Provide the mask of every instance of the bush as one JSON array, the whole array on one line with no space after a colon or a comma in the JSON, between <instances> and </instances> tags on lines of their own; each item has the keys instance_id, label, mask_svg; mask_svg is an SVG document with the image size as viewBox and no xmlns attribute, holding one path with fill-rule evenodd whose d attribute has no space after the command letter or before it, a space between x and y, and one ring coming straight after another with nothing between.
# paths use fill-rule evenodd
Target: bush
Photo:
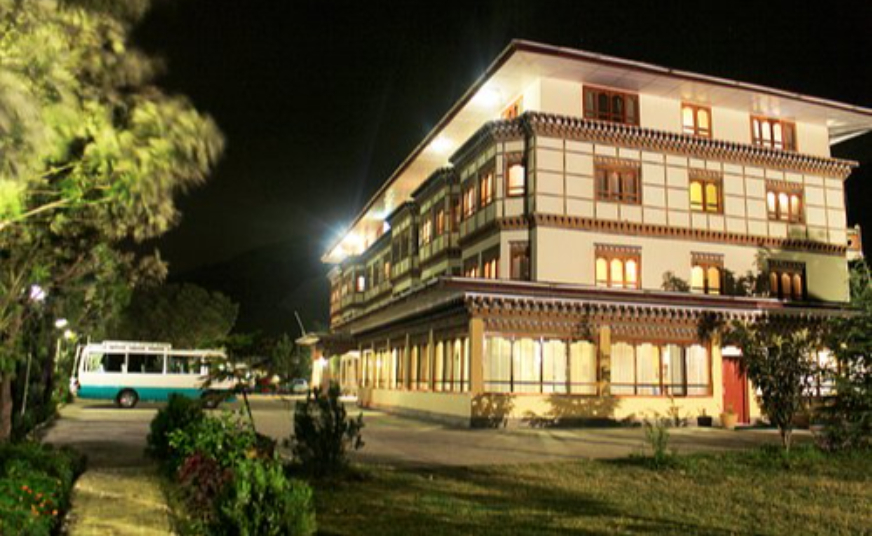
<instances>
[{"instance_id":1,"label":"bush","mask_svg":"<svg viewBox=\"0 0 872 536\"><path fill-rule=\"evenodd\" d=\"M0 534L50 535L55 529L61 515L68 507L74 480L84 470L84 458L70 450L57 450L45 445L27 442L23 443L0 445Z\"/></svg>"},{"instance_id":2,"label":"bush","mask_svg":"<svg viewBox=\"0 0 872 536\"><path fill-rule=\"evenodd\" d=\"M195 516L202 520L211 521L214 516L213 508L216 500L232 477L232 470L222 467L216 460L201 453L197 453L186 458L178 471L178 480L185 498Z\"/></svg>"},{"instance_id":3,"label":"bush","mask_svg":"<svg viewBox=\"0 0 872 536\"><path fill-rule=\"evenodd\" d=\"M656 415L653 419L646 419L643 424L646 439L652 450L652 457L651 462L655 468L660 468L668 466L673 460L674 456L668 450L670 435L668 428L671 422L669 418L662 418Z\"/></svg>"},{"instance_id":4,"label":"bush","mask_svg":"<svg viewBox=\"0 0 872 536\"><path fill-rule=\"evenodd\" d=\"M256 435L249 425L233 413L224 413L219 417L211 417L205 418L186 427L170 432L169 437L171 460L178 460L177 464L170 468L176 470L182 461L196 454L200 454L217 461L223 467L231 467L243 458L256 456L258 440Z\"/></svg>"},{"instance_id":5,"label":"bush","mask_svg":"<svg viewBox=\"0 0 872 536\"><path fill-rule=\"evenodd\" d=\"M363 427L362 414L355 419L349 419L344 406L340 400L340 389L337 383L332 383L325 396L320 389L314 389L305 402L296 404L294 420L293 454L307 472L317 477L321 477L344 469L347 465L347 453L349 449L356 450L363 446L361 431Z\"/></svg>"},{"instance_id":6,"label":"bush","mask_svg":"<svg viewBox=\"0 0 872 536\"><path fill-rule=\"evenodd\" d=\"M309 535L315 533L316 525L311 488L305 483L287 478L280 464L271 460L241 460L233 469L233 477L218 500L216 511L217 516L212 531L216 534L247 536L274 535Z\"/></svg>"},{"instance_id":7,"label":"bush","mask_svg":"<svg viewBox=\"0 0 872 536\"><path fill-rule=\"evenodd\" d=\"M172 455L168 437L173 431L186 428L204 420L205 414L200 401L175 394L171 394L166 406L158 411L151 423L147 440L149 453L158 460L168 460ZM176 464L181 462L177 459Z\"/></svg>"}]
</instances>

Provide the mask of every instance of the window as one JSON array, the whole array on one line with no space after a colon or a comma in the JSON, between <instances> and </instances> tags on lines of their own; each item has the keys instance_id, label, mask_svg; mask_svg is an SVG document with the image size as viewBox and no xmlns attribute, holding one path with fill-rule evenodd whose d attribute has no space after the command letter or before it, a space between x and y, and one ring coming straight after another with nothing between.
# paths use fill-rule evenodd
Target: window
<instances>
[{"instance_id":1,"label":"window","mask_svg":"<svg viewBox=\"0 0 872 536\"><path fill-rule=\"evenodd\" d=\"M585 87L583 93L584 107L584 117L590 119L596 119L634 125L639 125L638 102L638 96L633 94L599 88Z\"/></svg>"},{"instance_id":2,"label":"window","mask_svg":"<svg viewBox=\"0 0 872 536\"><path fill-rule=\"evenodd\" d=\"M444 234L445 230L445 208L441 205L436 212L436 219L435 232L436 236L440 236Z\"/></svg>"},{"instance_id":3,"label":"window","mask_svg":"<svg viewBox=\"0 0 872 536\"><path fill-rule=\"evenodd\" d=\"M484 387L486 392L529 393L564 393L597 394L597 349L590 341L578 340L499 336L486 336L484 352Z\"/></svg>"},{"instance_id":4,"label":"window","mask_svg":"<svg viewBox=\"0 0 872 536\"><path fill-rule=\"evenodd\" d=\"M154 373L159 374L163 373L163 355L147 354L129 354L127 370L128 373Z\"/></svg>"},{"instance_id":5,"label":"window","mask_svg":"<svg viewBox=\"0 0 872 536\"><path fill-rule=\"evenodd\" d=\"M506 180L506 195L509 197L523 196L526 188L526 179L525 168L523 164L522 153L510 153L506 155L506 168L505 172Z\"/></svg>"},{"instance_id":6,"label":"window","mask_svg":"<svg viewBox=\"0 0 872 536\"><path fill-rule=\"evenodd\" d=\"M525 281L530 280L530 265L529 242L512 242L510 245L510 278L513 280L520 280Z\"/></svg>"},{"instance_id":7,"label":"window","mask_svg":"<svg viewBox=\"0 0 872 536\"><path fill-rule=\"evenodd\" d=\"M806 299L805 274L805 265L801 262L769 260L770 292L772 296L784 301L801 301Z\"/></svg>"},{"instance_id":8,"label":"window","mask_svg":"<svg viewBox=\"0 0 872 536\"><path fill-rule=\"evenodd\" d=\"M780 185L768 182L766 195L768 216L770 220L777 220L797 223L803 221L803 197L801 189L786 185Z\"/></svg>"},{"instance_id":9,"label":"window","mask_svg":"<svg viewBox=\"0 0 872 536\"><path fill-rule=\"evenodd\" d=\"M482 277L486 279L498 279L499 250L499 246L487 251L482 254Z\"/></svg>"},{"instance_id":10,"label":"window","mask_svg":"<svg viewBox=\"0 0 872 536\"><path fill-rule=\"evenodd\" d=\"M620 247L613 249L609 247L597 250L595 264L596 285L603 287L636 289L640 287L640 255L637 249Z\"/></svg>"},{"instance_id":11,"label":"window","mask_svg":"<svg viewBox=\"0 0 872 536\"><path fill-rule=\"evenodd\" d=\"M457 197L452 199L452 226L451 231L456 233L459 229L461 220L463 212L461 206L461 198Z\"/></svg>"},{"instance_id":12,"label":"window","mask_svg":"<svg viewBox=\"0 0 872 536\"><path fill-rule=\"evenodd\" d=\"M722 212L721 191L721 179L694 177L691 172L690 187L690 204L691 210L704 212L717 213Z\"/></svg>"},{"instance_id":13,"label":"window","mask_svg":"<svg viewBox=\"0 0 872 536\"><path fill-rule=\"evenodd\" d=\"M511 120L516 118L522 113L523 109L523 96L520 96L511 104L503 111L501 115L503 120Z\"/></svg>"},{"instance_id":14,"label":"window","mask_svg":"<svg viewBox=\"0 0 872 536\"><path fill-rule=\"evenodd\" d=\"M422 217L424 218L421 225L420 234L420 241L421 245L428 244L432 239L432 221L429 212Z\"/></svg>"},{"instance_id":15,"label":"window","mask_svg":"<svg viewBox=\"0 0 872 536\"><path fill-rule=\"evenodd\" d=\"M691 282L691 292L715 295L722 295L723 267L723 260L720 256L712 255L694 254L692 259Z\"/></svg>"},{"instance_id":16,"label":"window","mask_svg":"<svg viewBox=\"0 0 872 536\"><path fill-rule=\"evenodd\" d=\"M769 148L793 151L797 151L794 123L772 118L752 116L751 120L752 130L752 138L753 144Z\"/></svg>"},{"instance_id":17,"label":"window","mask_svg":"<svg viewBox=\"0 0 872 536\"><path fill-rule=\"evenodd\" d=\"M358 275L356 279L356 292L361 293L365 291L366 289L366 279L364 275Z\"/></svg>"},{"instance_id":18,"label":"window","mask_svg":"<svg viewBox=\"0 0 872 536\"><path fill-rule=\"evenodd\" d=\"M611 393L619 395L667 396L708 395L710 391L708 352L705 347L697 344L686 346L675 344L669 344L616 342L611 345Z\"/></svg>"},{"instance_id":19,"label":"window","mask_svg":"<svg viewBox=\"0 0 872 536\"><path fill-rule=\"evenodd\" d=\"M177 355L169 355L167 363L167 373L172 374L201 374L201 363L200 359Z\"/></svg>"},{"instance_id":20,"label":"window","mask_svg":"<svg viewBox=\"0 0 872 536\"><path fill-rule=\"evenodd\" d=\"M385 281L389 281L391 277L391 260L386 258L384 261L384 279Z\"/></svg>"},{"instance_id":21,"label":"window","mask_svg":"<svg viewBox=\"0 0 872 536\"><path fill-rule=\"evenodd\" d=\"M463 196L463 217L468 218L472 216L476 210L475 185L473 181L471 181L464 191Z\"/></svg>"},{"instance_id":22,"label":"window","mask_svg":"<svg viewBox=\"0 0 872 536\"><path fill-rule=\"evenodd\" d=\"M639 204L641 200L640 176L638 168L622 167L600 164L595 167L596 185L596 199L602 201L613 201L623 203Z\"/></svg>"},{"instance_id":23,"label":"window","mask_svg":"<svg viewBox=\"0 0 872 536\"><path fill-rule=\"evenodd\" d=\"M478 258L475 256L465 260L463 264L463 276L469 278L475 278L479 277L479 273Z\"/></svg>"},{"instance_id":24,"label":"window","mask_svg":"<svg viewBox=\"0 0 872 536\"><path fill-rule=\"evenodd\" d=\"M126 357L124 353L114 353L96 354L89 354L85 369L90 372L106 372L119 373L123 372L123 368Z\"/></svg>"},{"instance_id":25,"label":"window","mask_svg":"<svg viewBox=\"0 0 872 536\"><path fill-rule=\"evenodd\" d=\"M711 120L711 109L708 107L700 106L687 103L682 103L682 127L684 133L696 136L710 138L712 137Z\"/></svg>"},{"instance_id":26,"label":"window","mask_svg":"<svg viewBox=\"0 0 872 536\"><path fill-rule=\"evenodd\" d=\"M494 174L493 170L490 170L481 174L479 180L479 188L480 200L479 207L483 208L489 205L493 201L494 189Z\"/></svg>"}]
</instances>

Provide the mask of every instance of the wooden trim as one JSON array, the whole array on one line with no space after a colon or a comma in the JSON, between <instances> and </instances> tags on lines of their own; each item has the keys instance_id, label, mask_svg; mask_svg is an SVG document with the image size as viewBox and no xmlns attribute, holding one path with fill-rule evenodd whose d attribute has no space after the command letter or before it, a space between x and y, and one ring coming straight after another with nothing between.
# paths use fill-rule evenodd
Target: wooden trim
<instances>
[{"instance_id":1,"label":"wooden trim","mask_svg":"<svg viewBox=\"0 0 872 536\"><path fill-rule=\"evenodd\" d=\"M680 121L683 133L692 136L711 139L713 136L713 125L711 107L706 105L700 105L684 101L681 104L681 116ZM701 132L699 124L699 111L706 111L709 121L708 132ZM692 132L688 132L684 129L688 128L684 124L684 109L691 109L693 114L693 121Z\"/></svg>"},{"instance_id":2,"label":"wooden trim","mask_svg":"<svg viewBox=\"0 0 872 536\"><path fill-rule=\"evenodd\" d=\"M528 179L527 166L525 160L523 151L514 151L504 153L504 167L503 172L504 194L503 198L515 198L522 197L527 194ZM523 191L519 193L511 193L511 189L509 179L511 166L520 165L524 171L524 180Z\"/></svg>"},{"instance_id":3,"label":"wooden trim","mask_svg":"<svg viewBox=\"0 0 872 536\"><path fill-rule=\"evenodd\" d=\"M712 231L688 228L671 227L666 225L637 223L625 221L603 220L573 216L545 214L534 214L531 218L531 225L535 226L584 230L634 236L666 237L666 238L704 242L712 242L801 251L839 256L844 256L847 246L817 242L808 240L761 237L723 231Z\"/></svg>"},{"instance_id":4,"label":"wooden trim","mask_svg":"<svg viewBox=\"0 0 872 536\"><path fill-rule=\"evenodd\" d=\"M749 122L752 144L758 146L787 151L798 152L798 145L796 124L795 122L773 117L751 114ZM754 128L754 120L761 124L768 124L771 131L773 126L777 124L781 126L782 133L781 138L780 147L777 146L774 137L767 142L761 137L757 137ZM785 140L785 132L788 127L791 131L792 143L789 147Z\"/></svg>"},{"instance_id":5,"label":"wooden trim","mask_svg":"<svg viewBox=\"0 0 872 536\"><path fill-rule=\"evenodd\" d=\"M603 113L599 110L598 101L598 96L605 94L609 103L613 97L623 97L623 106L622 113L620 118L614 118L615 114L610 110L607 114L612 117L603 120L619 124L628 125L639 125L640 121L640 103L639 94L622 89L615 89L606 87L583 84L582 101L582 113L585 118L596 119ZM627 115L627 103L630 99L633 103L635 113L632 120L628 120ZM593 95L593 110L588 110L586 104L589 95Z\"/></svg>"}]
</instances>

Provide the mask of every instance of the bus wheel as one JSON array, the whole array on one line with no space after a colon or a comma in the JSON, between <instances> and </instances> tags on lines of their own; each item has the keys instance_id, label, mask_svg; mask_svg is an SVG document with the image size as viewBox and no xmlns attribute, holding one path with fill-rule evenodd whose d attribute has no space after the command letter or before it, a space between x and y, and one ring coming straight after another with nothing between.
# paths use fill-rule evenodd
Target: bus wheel
<instances>
[{"instance_id":1,"label":"bus wheel","mask_svg":"<svg viewBox=\"0 0 872 536\"><path fill-rule=\"evenodd\" d=\"M116 403L119 407L123 408L128 409L135 407L138 402L139 398L137 394L134 390L129 389L125 389L119 393L116 399Z\"/></svg>"},{"instance_id":2,"label":"bus wheel","mask_svg":"<svg viewBox=\"0 0 872 536\"><path fill-rule=\"evenodd\" d=\"M202 396L202 402L204 407L208 409L214 409L218 407L221 401L221 397L218 393L211 391L206 391Z\"/></svg>"}]
</instances>

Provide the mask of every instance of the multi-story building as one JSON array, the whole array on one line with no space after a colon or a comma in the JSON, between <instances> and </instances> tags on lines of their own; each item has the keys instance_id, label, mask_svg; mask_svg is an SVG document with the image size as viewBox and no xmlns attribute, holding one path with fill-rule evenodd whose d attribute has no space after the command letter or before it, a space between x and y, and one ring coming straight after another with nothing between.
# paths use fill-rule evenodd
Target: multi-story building
<instances>
[{"instance_id":1,"label":"multi-story building","mask_svg":"<svg viewBox=\"0 0 872 536\"><path fill-rule=\"evenodd\" d=\"M848 235L843 184L857 163L831 157L831 145L872 130L872 110L795 93L574 50L515 40L505 50L369 201L345 235L322 258L331 268L331 331L319 338L316 382L329 376L358 393L360 403L467 424L595 418L632 419L678 407L684 415L714 415L731 406L745 423L758 415L753 386L740 374L734 358L742 351L697 336L702 318L748 318L764 314L800 324L842 311L848 298Z\"/></svg>"}]
</instances>

